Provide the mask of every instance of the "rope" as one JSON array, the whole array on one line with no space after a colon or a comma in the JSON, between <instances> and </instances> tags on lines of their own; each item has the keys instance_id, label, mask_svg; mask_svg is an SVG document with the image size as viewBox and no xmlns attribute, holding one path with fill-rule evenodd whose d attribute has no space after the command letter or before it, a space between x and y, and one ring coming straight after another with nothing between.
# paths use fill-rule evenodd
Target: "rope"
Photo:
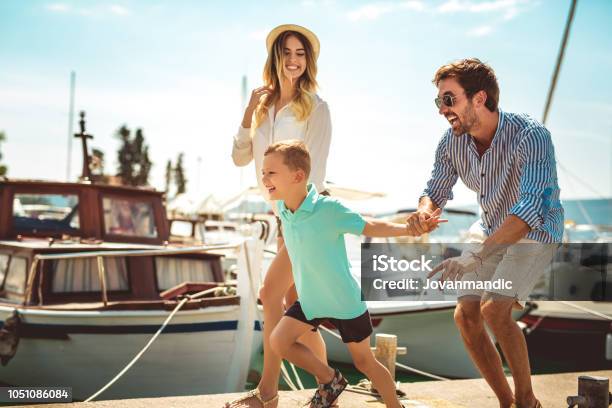
<instances>
[{"instance_id":1,"label":"rope","mask_svg":"<svg viewBox=\"0 0 612 408\"><path fill-rule=\"evenodd\" d=\"M591 314L598 317L602 318L606 320L612 321L612 316L607 315L590 309L576 304L571 302L565 301L561 301L559 302L566 305L577 309Z\"/></svg>"},{"instance_id":2,"label":"rope","mask_svg":"<svg viewBox=\"0 0 612 408\"><path fill-rule=\"evenodd\" d=\"M184 304L190 300L200 297L213 292L219 288L215 287L198 293L192 296L188 296L184 297L171 313L145 346L116 376L98 391L85 400L85 402L89 402L96 398L110 387L130 369L140 358L144 354L157 338L177 312L182 308Z\"/></svg>"},{"instance_id":3,"label":"rope","mask_svg":"<svg viewBox=\"0 0 612 408\"><path fill-rule=\"evenodd\" d=\"M396 361L396 366L408 371L410 371L426 377L433 378L433 379L446 381L450 379L443 377L420 370L400 363ZM338 339L341 339L341 336L328 328L324 326L320 325L319 328L330 334Z\"/></svg>"},{"instance_id":4,"label":"rope","mask_svg":"<svg viewBox=\"0 0 612 408\"><path fill-rule=\"evenodd\" d=\"M290 365L298 386L300 390L301 390L305 389L298 374L294 364L291 363Z\"/></svg>"},{"instance_id":5,"label":"rope","mask_svg":"<svg viewBox=\"0 0 612 408\"><path fill-rule=\"evenodd\" d=\"M396 361L396 366L401 368L405 370L413 372L423 376L443 381L448 381L451 379L444 377L440 376L423 371L400 363Z\"/></svg>"}]
</instances>

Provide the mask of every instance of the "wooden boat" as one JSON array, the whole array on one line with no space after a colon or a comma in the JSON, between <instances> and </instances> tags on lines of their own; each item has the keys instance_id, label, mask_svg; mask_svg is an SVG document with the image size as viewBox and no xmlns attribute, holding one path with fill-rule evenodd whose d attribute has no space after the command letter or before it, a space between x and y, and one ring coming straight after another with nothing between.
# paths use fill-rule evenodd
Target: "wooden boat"
<instances>
[{"instance_id":1,"label":"wooden boat","mask_svg":"<svg viewBox=\"0 0 612 408\"><path fill-rule=\"evenodd\" d=\"M75 400L86 399L113 378L145 345L183 298L190 296L149 349L118 381L99 397L105 399L231 392L243 390L253 348L260 340L255 296L258 285L262 248L260 241L251 239L225 246L194 246L168 245L169 233L162 193L149 189L98 184L89 182L69 183L1 179L0 184L0 358L0 382L16 386L71 386ZM225 279L221 251L237 251L237 282L230 288Z\"/></svg>"}]
</instances>

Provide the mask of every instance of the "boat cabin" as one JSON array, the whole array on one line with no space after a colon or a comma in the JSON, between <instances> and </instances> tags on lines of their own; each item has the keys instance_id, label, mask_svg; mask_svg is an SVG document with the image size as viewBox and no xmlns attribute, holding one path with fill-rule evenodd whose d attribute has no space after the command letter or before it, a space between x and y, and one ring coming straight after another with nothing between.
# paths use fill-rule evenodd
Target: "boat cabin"
<instances>
[{"instance_id":1,"label":"boat cabin","mask_svg":"<svg viewBox=\"0 0 612 408\"><path fill-rule=\"evenodd\" d=\"M152 308L163 307L163 302L171 297L208 287L224 280L220 254L186 251L168 246L169 230L162 193L151 189L88 183L67 183L23 180L0 180L0 303L19 303L32 306L68 305L89 308L129 308L129 303L137 302L141 307L148 302ZM100 256L91 256L92 251Z\"/></svg>"}]
</instances>

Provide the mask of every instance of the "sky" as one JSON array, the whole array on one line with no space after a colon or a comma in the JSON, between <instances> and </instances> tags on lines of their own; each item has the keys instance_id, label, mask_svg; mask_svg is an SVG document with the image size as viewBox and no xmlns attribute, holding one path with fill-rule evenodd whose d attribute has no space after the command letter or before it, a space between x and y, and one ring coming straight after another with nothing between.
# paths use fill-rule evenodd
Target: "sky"
<instances>
[{"instance_id":1,"label":"sky","mask_svg":"<svg viewBox=\"0 0 612 408\"><path fill-rule=\"evenodd\" d=\"M448 0L381 2L318 0L290 1L157 1L153 0L97 1L32 1L4 0L0 2L0 129L8 138L0 147L11 178L67 180L70 71L76 71L75 111L87 111L87 131L95 136L90 145L106 152L107 172L116 172L119 141L114 135L120 125L143 129L154 165L150 182L162 190L166 162L184 151L189 193L203 197L211 193L224 197L255 184L254 165L239 169L231 161L232 139L242 119L242 76L246 76L249 90L261 85L261 75L266 56L265 37L272 28L285 22L303 25L315 32L322 43L318 67L319 94L329 105L334 126L326 179L344 186L384 192L403 206L414 206L431 172L436 145L448 125L432 103L437 91L430 81L437 67L458 58L477 57L494 67L501 88L500 105L504 111L528 113L540 121L570 5L569 0ZM562 199L612 197L612 40L612 1L603 0L579 0L547 126L552 134L558 164ZM70 181L76 179L82 166L80 141L73 140ZM454 205L475 204L475 194L457 183ZM74 130L79 129L75 115Z\"/></svg>"}]
</instances>

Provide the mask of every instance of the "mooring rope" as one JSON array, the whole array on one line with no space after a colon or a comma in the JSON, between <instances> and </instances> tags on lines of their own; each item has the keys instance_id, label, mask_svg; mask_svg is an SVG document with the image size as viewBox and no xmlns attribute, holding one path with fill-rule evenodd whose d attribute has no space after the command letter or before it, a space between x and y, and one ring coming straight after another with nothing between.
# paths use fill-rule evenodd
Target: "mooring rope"
<instances>
[{"instance_id":1,"label":"mooring rope","mask_svg":"<svg viewBox=\"0 0 612 408\"><path fill-rule=\"evenodd\" d=\"M218 286L205 290L193 295L187 295L181 300L159 328L157 332L155 333L144 347L118 374L104 386L95 393L85 400L85 402L90 402L109 388L129 370L149 348L176 314L183 306L183 305L189 301L206 295L206 294L213 293L220 287L227 286L224 284L219 284Z\"/></svg>"}]
</instances>

